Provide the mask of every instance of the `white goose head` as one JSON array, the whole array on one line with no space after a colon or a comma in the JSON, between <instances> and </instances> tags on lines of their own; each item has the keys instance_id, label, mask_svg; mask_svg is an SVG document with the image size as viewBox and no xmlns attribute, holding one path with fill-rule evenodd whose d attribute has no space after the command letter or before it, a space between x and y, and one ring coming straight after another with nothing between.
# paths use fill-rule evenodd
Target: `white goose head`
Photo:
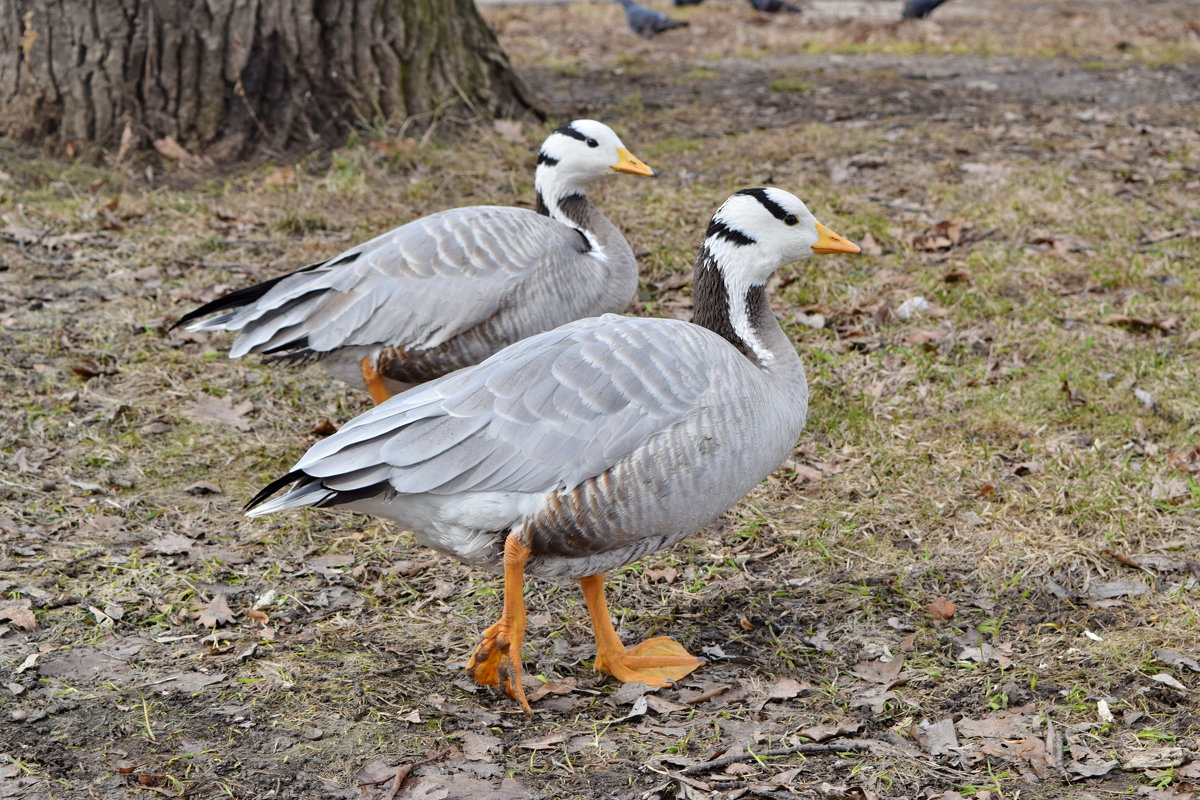
<instances>
[{"instance_id":1,"label":"white goose head","mask_svg":"<svg viewBox=\"0 0 1200 800\"><path fill-rule=\"evenodd\" d=\"M613 171L653 177L658 174L630 152L611 128L595 120L581 119L566 124L551 133L542 145L538 159L538 167L552 167L557 180L583 186Z\"/></svg>"},{"instance_id":2,"label":"white goose head","mask_svg":"<svg viewBox=\"0 0 1200 800\"><path fill-rule=\"evenodd\" d=\"M713 216L706 234L705 245L715 258L725 274L747 285L764 284L773 272L788 264L817 254L840 253L860 253L860 248L818 222L801 200L790 193L776 187L743 189L726 200Z\"/></svg>"},{"instance_id":3,"label":"white goose head","mask_svg":"<svg viewBox=\"0 0 1200 800\"><path fill-rule=\"evenodd\" d=\"M713 216L697 258L693 289L695 301L695 322L711 329L725 337L746 355L762 364L776 357L764 338L768 323L774 324L764 287L773 272L790 263L818 254L860 253L859 247L818 222L800 199L784 190L767 187L741 190L726 200Z\"/></svg>"},{"instance_id":4,"label":"white goose head","mask_svg":"<svg viewBox=\"0 0 1200 800\"><path fill-rule=\"evenodd\" d=\"M565 124L550 134L541 147L538 158L535 179L540 211L554 216L555 207L562 198L582 194L587 186L598 178L615 171L644 176L656 177L658 173L632 154L609 127L597 121L582 119Z\"/></svg>"}]
</instances>

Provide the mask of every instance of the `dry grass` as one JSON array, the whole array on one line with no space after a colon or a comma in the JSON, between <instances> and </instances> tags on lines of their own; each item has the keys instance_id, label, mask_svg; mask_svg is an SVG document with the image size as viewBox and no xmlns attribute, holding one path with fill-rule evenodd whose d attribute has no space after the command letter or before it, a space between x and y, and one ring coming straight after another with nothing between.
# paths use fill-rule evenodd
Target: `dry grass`
<instances>
[{"instance_id":1,"label":"dry grass","mask_svg":"<svg viewBox=\"0 0 1200 800\"><path fill-rule=\"evenodd\" d=\"M880 253L802 263L777 280L776 306L809 367L813 396L810 426L791 460L714 528L612 577L613 608L628 639L667 632L714 660L672 702L715 683L735 687L724 699L615 723L630 711L591 671L585 612L574 587L532 587L528 669L577 689L539 702L532 722L459 678L476 633L498 610L496 581L416 548L405 535L375 521L312 512L249 522L237 514L242 501L301 454L321 416L345 421L367 403L314 370L290 371L223 359L220 341L164 329L179 313L220 292L326 256L385 228L449 205L530 202L535 129L514 143L482 127L463 138L406 143L382 128L328 157L217 178L154 163L157 176L39 159L5 148L0 208L7 238L0 281L0 374L10 401L0 441L0 592L35 609L37 629L2 631L1 748L18 766L0 774L16 796L122 796L136 780L188 797L380 796L389 785L354 789L364 764L415 761L450 746L447 758L413 772L449 775L451 792L494 794L506 776L540 797L731 796L738 788L714 780L703 790L661 774L726 749L778 747L815 723L855 723L877 747L864 753L750 761L744 786L799 768L784 790L811 797L823 781L885 796L1059 797L1146 792L1185 797L1188 767L1118 770L1075 786L1069 764L1171 746L1197 750L1196 673L1163 663L1155 648L1200 653L1196 617L1200 415L1200 227L1195 42L1186 3L1156 3L1153 17L1122 3L950 3L934 23L898 27L879 20L758 19L740 6L713 2L690 12L690 31L645 44L622 32L614 5L491 11L507 46L559 114L596 116L618 127L631 149L664 173L656 183L614 177L594 194L642 255L644 280L637 314L687 314L686 274L705 219L731 190L765 182L794 190L838 233L877 241ZM1039 771L989 738L961 736L963 751L930 756L922 724L1027 706L1037 738L1067 743L1064 762ZM855 665L903 652L907 679L870 711ZM244 432L191 409L198 398L248 404ZM216 593L226 593L237 619L210 636L194 615ZM944 219L965 220L948 248L922 249L922 238ZM205 689L156 684L173 672L223 677ZM780 676L808 685L795 697L759 705ZM920 294L933 309L906 321L895 309ZM1001 657L972 661L971 634ZM957 604L952 619L930 616L937 597ZM58 668L16 669L32 654Z\"/></svg>"}]
</instances>

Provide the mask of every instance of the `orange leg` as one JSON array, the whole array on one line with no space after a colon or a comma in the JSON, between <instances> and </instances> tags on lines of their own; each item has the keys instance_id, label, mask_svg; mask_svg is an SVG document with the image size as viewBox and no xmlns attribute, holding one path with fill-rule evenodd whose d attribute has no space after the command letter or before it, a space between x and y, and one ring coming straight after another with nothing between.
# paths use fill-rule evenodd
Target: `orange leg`
<instances>
[{"instance_id":1,"label":"orange leg","mask_svg":"<svg viewBox=\"0 0 1200 800\"><path fill-rule=\"evenodd\" d=\"M623 682L640 681L652 686L661 686L684 677L700 666L702 662L686 652L682 646L669 637L656 637L629 648L622 644L613 627L604 595L603 573L580 579L580 585L590 614L597 646L596 669L612 676Z\"/></svg>"},{"instance_id":2,"label":"orange leg","mask_svg":"<svg viewBox=\"0 0 1200 800\"><path fill-rule=\"evenodd\" d=\"M506 538L504 554L504 606L500 620L485 630L482 641L468 663L467 670L474 680L480 684L500 687L528 713L532 711L523 691L521 653L526 626L526 617L523 596L524 568L532 548L522 542L518 534L511 534Z\"/></svg>"},{"instance_id":3,"label":"orange leg","mask_svg":"<svg viewBox=\"0 0 1200 800\"><path fill-rule=\"evenodd\" d=\"M362 375L367 389L376 405L380 404L389 399L390 395L386 387L382 376L374 366L370 357L363 357L360 366Z\"/></svg>"}]
</instances>

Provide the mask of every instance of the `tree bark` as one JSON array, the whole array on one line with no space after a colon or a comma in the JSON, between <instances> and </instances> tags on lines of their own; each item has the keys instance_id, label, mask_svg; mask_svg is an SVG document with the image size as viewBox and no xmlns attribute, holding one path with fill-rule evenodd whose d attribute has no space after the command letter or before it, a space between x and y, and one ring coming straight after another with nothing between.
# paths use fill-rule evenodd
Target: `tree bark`
<instances>
[{"instance_id":1,"label":"tree bark","mask_svg":"<svg viewBox=\"0 0 1200 800\"><path fill-rule=\"evenodd\" d=\"M0 129L10 135L74 148L86 143L125 149L170 137L192 153L206 152L219 161L242 157L259 148L275 152L335 143L353 124L402 121L420 130L444 115L479 117L540 115L531 96L513 72L503 51L471 0L0 0Z\"/></svg>"}]
</instances>

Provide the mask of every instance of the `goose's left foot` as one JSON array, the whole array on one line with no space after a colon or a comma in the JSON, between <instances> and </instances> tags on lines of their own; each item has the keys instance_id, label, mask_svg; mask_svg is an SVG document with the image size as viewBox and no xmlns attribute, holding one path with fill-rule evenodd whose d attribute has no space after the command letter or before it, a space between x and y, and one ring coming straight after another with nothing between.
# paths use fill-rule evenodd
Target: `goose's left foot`
<instances>
[{"instance_id":1,"label":"goose's left foot","mask_svg":"<svg viewBox=\"0 0 1200 800\"><path fill-rule=\"evenodd\" d=\"M580 583L590 614L597 645L595 668L624 682L640 681L652 686L662 686L685 677L704 663L691 655L677 642L666 636L652 638L628 649L622 644L613 627L604 596L603 574L580 578Z\"/></svg>"},{"instance_id":2,"label":"goose's left foot","mask_svg":"<svg viewBox=\"0 0 1200 800\"><path fill-rule=\"evenodd\" d=\"M667 636L653 637L633 647L621 647L619 651L598 649L595 665L596 669L608 674L625 683L639 681L651 686L662 686L685 677L704 663L690 654L679 643Z\"/></svg>"}]
</instances>

